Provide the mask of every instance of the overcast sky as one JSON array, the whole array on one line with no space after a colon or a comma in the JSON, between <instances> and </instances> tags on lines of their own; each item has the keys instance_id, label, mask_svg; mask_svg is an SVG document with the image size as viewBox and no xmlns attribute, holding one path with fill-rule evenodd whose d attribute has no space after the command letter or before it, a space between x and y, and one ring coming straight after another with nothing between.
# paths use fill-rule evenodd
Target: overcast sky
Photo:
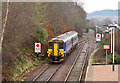
<instances>
[{"instance_id":1,"label":"overcast sky","mask_svg":"<svg viewBox=\"0 0 120 83\"><path fill-rule=\"evenodd\" d=\"M118 3L120 0L76 0L78 1L82 1L84 4L84 6L83 6L86 12L89 13L96 11L107 9L118 9Z\"/></svg>"}]
</instances>

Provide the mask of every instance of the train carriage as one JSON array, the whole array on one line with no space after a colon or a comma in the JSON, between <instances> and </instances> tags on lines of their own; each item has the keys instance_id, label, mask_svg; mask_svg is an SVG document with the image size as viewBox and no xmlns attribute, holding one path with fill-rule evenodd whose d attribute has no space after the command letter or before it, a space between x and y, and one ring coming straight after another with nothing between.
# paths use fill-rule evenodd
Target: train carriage
<instances>
[{"instance_id":1,"label":"train carriage","mask_svg":"<svg viewBox=\"0 0 120 83\"><path fill-rule=\"evenodd\" d=\"M48 41L47 48L47 52L48 60L51 62L55 62L55 63L59 62L64 61L64 57L65 58L67 53L77 44L78 40L78 33L75 31L72 31L65 33L55 37L56 38L52 38L52 39Z\"/></svg>"}]
</instances>

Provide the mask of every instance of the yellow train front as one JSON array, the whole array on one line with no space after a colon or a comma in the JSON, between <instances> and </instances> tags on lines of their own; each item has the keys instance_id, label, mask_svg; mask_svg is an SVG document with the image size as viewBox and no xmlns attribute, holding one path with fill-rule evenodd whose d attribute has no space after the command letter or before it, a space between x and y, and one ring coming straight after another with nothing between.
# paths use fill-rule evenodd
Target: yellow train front
<instances>
[{"instance_id":1,"label":"yellow train front","mask_svg":"<svg viewBox=\"0 0 120 83\"><path fill-rule=\"evenodd\" d=\"M71 31L60 35L56 37L51 39L51 40L48 41L47 49L47 53L48 59L51 63L52 62L56 63L64 61L65 58L67 53L77 44L78 40L78 33L74 31Z\"/></svg>"},{"instance_id":2,"label":"yellow train front","mask_svg":"<svg viewBox=\"0 0 120 83\"><path fill-rule=\"evenodd\" d=\"M64 44L62 40L55 41L51 40L47 43L49 43L48 48L48 52L47 50L48 56L48 60L51 62L60 62L64 60L64 54L65 56L64 51Z\"/></svg>"}]
</instances>

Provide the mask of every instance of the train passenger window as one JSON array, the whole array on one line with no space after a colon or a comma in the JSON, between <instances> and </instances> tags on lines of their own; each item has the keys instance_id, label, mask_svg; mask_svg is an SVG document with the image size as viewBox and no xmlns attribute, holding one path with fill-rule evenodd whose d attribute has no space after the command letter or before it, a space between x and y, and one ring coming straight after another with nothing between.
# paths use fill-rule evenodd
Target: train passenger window
<instances>
[{"instance_id":1,"label":"train passenger window","mask_svg":"<svg viewBox=\"0 0 120 83\"><path fill-rule=\"evenodd\" d=\"M63 49L63 45L64 47L63 43L64 42L59 42L59 49Z\"/></svg>"},{"instance_id":2,"label":"train passenger window","mask_svg":"<svg viewBox=\"0 0 120 83\"><path fill-rule=\"evenodd\" d=\"M74 41L76 41L76 37L74 37Z\"/></svg>"},{"instance_id":3,"label":"train passenger window","mask_svg":"<svg viewBox=\"0 0 120 83\"><path fill-rule=\"evenodd\" d=\"M52 49L53 47L53 42L49 42L49 49Z\"/></svg>"}]
</instances>

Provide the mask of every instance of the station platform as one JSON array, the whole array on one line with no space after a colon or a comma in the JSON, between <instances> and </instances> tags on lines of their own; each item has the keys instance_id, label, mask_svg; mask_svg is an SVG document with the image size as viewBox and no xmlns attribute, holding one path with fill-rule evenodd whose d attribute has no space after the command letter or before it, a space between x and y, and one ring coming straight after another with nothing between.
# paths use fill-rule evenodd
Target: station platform
<instances>
[{"instance_id":1,"label":"station platform","mask_svg":"<svg viewBox=\"0 0 120 83\"><path fill-rule=\"evenodd\" d=\"M90 83L88 82L93 83L91 82L96 83L98 82L99 83L120 83L119 80L120 82L119 77L120 79L120 65L115 65L115 71L112 71L112 65L92 65L88 66L86 74L85 83Z\"/></svg>"}]
</instances>

